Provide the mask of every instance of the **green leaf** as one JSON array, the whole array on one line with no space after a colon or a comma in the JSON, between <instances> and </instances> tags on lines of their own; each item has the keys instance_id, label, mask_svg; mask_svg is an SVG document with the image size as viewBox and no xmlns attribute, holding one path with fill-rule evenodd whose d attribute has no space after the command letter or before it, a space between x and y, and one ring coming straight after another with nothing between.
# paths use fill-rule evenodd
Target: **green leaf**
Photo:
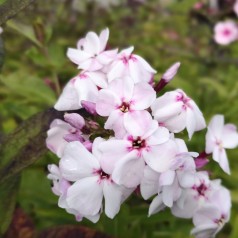
<instances>
[{"instance_id":1,"label":"green leaf","mask_svg":"<svg viewBox=\"0 0 238 238\"><path fill-rule=\"evenodd\" d=\"M43 79L40 79L35 76L27 75L22 71L15 73L13 73L3 77L1 81L9 90L9 96L13 95L14 97L18 96L22 99L26 99L28 102L44 104L44 103L49 106L53 105L55 103L56 97L54 93L51 88L50 88L44 83Z\"/></svg>"},{"instance_id":2,"label":"green leaf","mask_svg":"<svg viewBox=\"0 0 238 238\"><path fill-rule=\"evenodd\" d=\"M21 34L30 40L38 46L41 47L43 47L41 42L38 40L37 39L35 35L34 28L32 26L28 25L26 25L22 23L12 20L7 22L7 26L15 30L19 33Z\"/></svg>"},{"instance_id":3,"label":"green leaf","mask_svg":"<svg viewBox=\"0 0 238 238\"><path fill-rule=\"evenodd\" d=\"M2 38L0 36L0 70L2 68L4 60L4 46Z\"/></svg>"},{"instance_id":4,"label":"green leaf","mask_svg":"<svg viewBox=\"0 0 238 238\"><path fill-rule=\"evenodd\" d=\"M1 213L0 220L0 235L4 234L11 222L11 220L14 210L16 202L16 199L20 182L20 176L15 176L5 181L4 183L0 184L0 215Z\"/></svg>"}]
</instances>

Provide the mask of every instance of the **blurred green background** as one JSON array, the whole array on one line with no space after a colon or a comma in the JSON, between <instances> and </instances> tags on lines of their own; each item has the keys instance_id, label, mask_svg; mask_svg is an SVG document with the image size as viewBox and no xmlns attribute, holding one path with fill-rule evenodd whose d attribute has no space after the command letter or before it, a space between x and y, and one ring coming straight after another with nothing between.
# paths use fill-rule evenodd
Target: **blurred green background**
<instances>
[{"instance_id":1,"label":"blurred green background","mask_svg":"<svg viewBox=\"0 0 238 238\"><path fill-rule=\"evenodd\" d=\"M77 40L85 35L90 30L98 32L108 26L110 30L109 47L122 49L134 44L135 48L134 53L141 55L158 71L156 81L170 65L177 61L181 61L181 68L173 81L166 87L165 91L181 88L196 101L208 122L213 115L220 113L225 115L226 122L238 124L238 41L226 47L216 45L212 40L214 22L227 16L222 14L210 16L203 12L192 10L196 0L180 0L114 1L117 5L112 5L108 8L103 8L100 3L105 1L67 0L49 0L45 1L36 1L3 26L4 31L1 35L0 48L5 48L4 64L0 72L0 127L1 135L7 134L14 130L20 123L36 113L53 106L65 83L79 71L66 57L66 51L68 47L75 47ZM97 225L84 220L81 224L94 228L116 237L139 238L151 238L164 237L183 238L190 237L189 233L192 227L192 221L173 217L168 210L148 218L147 214L149 205L137 196L132 196L122 207L120 213L112 221L103 215ZM52 194L50 184L46 177L47 173L47 164L59 161L53 154L49 153L39 161L23 171L19 191L17 197L17 204L30 216L37 230L64 224L76 224L74 217L68 214L57 206L57 197ZM224 174L215 162L211 161L207 167L211 172L211 178L221 178L224 185L231 190L233 203L231 219L217 237L232 238L238 238L238 162L238 149L228 152L232 172L231 176ZM204 138L206 130L194 134L191 141L187 141L187 134L182 132L180 136L185 138L191 151L204 151Z\"/></svg>"}]
</instances>

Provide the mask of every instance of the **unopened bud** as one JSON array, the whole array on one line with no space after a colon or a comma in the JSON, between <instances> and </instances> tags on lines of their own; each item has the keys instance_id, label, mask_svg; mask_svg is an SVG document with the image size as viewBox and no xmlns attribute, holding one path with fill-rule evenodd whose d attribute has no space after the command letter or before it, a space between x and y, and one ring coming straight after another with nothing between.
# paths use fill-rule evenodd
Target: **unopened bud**
<instances>
[{"instance_id":1,"label":"unopened bud","mask_svg":"<svg viewBox=\"0 0 238 238\"><path fill-rule=\"evenodd\" d=\"M84 118L80 115L76 113L66 113L64 116L64 120L68 123L73 127L80 130L85 126L85 122Z\"/></svg>"}]
</instances>

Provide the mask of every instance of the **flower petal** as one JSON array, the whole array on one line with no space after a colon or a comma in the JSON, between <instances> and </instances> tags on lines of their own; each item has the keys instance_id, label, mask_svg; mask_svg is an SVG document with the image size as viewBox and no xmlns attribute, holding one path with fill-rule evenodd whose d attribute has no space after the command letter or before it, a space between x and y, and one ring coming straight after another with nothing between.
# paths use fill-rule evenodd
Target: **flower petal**
<instances>
[{"instance_id":1,"label":"flower petal","mask_svg":"<svg viewBox=\"0 0 238 238\"><path fill-rule=\"evenodd\" d=\"M156 93L152 87L152 86L147 83L143 82L140 82L135 85L132 98L132 103L131 108L133 108L135 110L142 110L146 109L151 106L151 104L155 101L156 97Z\"/></svg>"},{"instance_id":2,"label":"flower petal","mask_svg":"<svg viewBox=\"0 0 238 238\"><path fill-rule=\"evenodd\" d=\"M159 195L155 197L150 205L149 209L149 213L148 216L150 216L161 211L162 210L166 207L163 203L162 199L162 195L160 193Z\"/></svg>"},{"instance_id":3,"label":"flower petal","mask_svg":"<svg viewBox=\"0 0 238 238\"><path fill-rule=\"evenodd\" d=\"M68 82L64 88L63 91L58 100L54 106L55 109L59 111L76 110L82 108L79 98L79 96L74 84L74 81L77 79L75 78L74 78Z\"/></svg>"},{"instance_id":4,"label":"flower petal","mask_svg":"<svg viewBox=\"0 0 238 238\"><path fill-rule=\"evenodd\" d=\"M126 156L119 161L117 163L112 174L112 177L115 182L120 185L123 185L128 188L134 188L139 185L143 176L144 169L145 167L145 163L143 159L137 157L136 152L131 152Z\"/></svg>"},{"instance_id":5,"label":"flower petal","mask_svg":"<svg viewBox=\"0 0 238 238\"><path fill-rule=\"evenodd\" d=\"M98 161L81 143L77 141L69 143L66 145L62 158L59 165L63 177L70 181L76 181L82 178L92 176L93 172L98 169L100 169L100 166Z\"/></svg>"},{"instance_id":6,"label":"flower petal","mask_svg":"<svg viewBox=\"0 0 238 238\"><path fill-rule=\"evenodd\" d=\"M102 204L103 195L102 184L98 182L98 176L94 176L92 177L84 178L76 182L68 189L67 194L67 198L66 200L70 208L72 208L76 210L81 214L84 216L86 215L91 216L98 214L101 208Z\"/></svg>"},{"instance_id":7,"label":"flower petal","mask_svg":"<svg viewBox=\"0 0 238 238\"><path fill-rule=\"evenodd\" d=\"M122 198L122 188L114 183L110 181L105 181L104 184L103 191L105 202L105 212L108 217L112 219L113 219L118 212L119 212Z\"/></svg>"}]
</instances>

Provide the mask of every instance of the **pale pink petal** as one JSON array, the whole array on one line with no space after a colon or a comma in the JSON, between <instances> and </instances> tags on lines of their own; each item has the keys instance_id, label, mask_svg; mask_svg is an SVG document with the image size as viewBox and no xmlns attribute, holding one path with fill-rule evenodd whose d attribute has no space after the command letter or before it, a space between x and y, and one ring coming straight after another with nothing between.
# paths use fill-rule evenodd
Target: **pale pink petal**
<instances>
[{"instance_id":1,"label":"pale pink petal","mask_svg":"<svg viewBox=\"0 0 238 238\"><path fill-rule=\"evenodd\" d=\"M204 117L202 113L198 107L195 103L194 101L190 101L190 106L192 107L196 121L195 131L198 131L203 129L206 128L206 123Z\"/></svg>"},{"instance_id":2,"label":"pale pink petal","mask_svg":"<svg viewBox=\"0 0 238 238\"><path fill-rule=\"evenodd\" d=\"M107 89L104 89L100 90L96 104L96 110L99 115L104 116L109 116L112 111L115 110L116 110L118 104L119 105L121 103L120 99L111 91Z\"/></svg>"},{"instance_id":3,"label":"pale pink petal","mask_svg":"<svg viewBox=\"0 0 238 238\"><path fill-rule=\"evenodd\" d=\"M196 118L193 111L189 109L187 109L186 116L186 126L188 133L189 139L191 139L196 127Z\"/></svg>"},{"instance_id":4,"label":"pale pink petal","mask_svg":"<svg viewBox=\"0 0 238 238\"><path fill-rule=\"evenodd\" d=\"M116 138L121 139L125 136L127 132L124 125L124 116L126 115L119 110L114 110L116 111L112 111L109 116L107 121L105 123L104 128L107 129L112 129L114 131L115 135Z\"/></svg>"},{"instance_id":5,"label":"pale pink petal","mask_svg":"<svg viewBox=\"0 0 238 238\"><path fill-rule=\"evenodd\" d=\"M101 64L106 65L110 64L113 60L115 60L117 55L118 49L113 49L115 50L110 50L102 52L102 53L97 56L97 59Z\"/></svg>"},{"instance_id":6,"label":"pale pink petal","mask_svg":"<svg viewBox=\"0 0 238 238\"><path fill-rule=\"evenodd\" d=\"M93 176L95 177L89 177L81 179L76 182L68 189L67 194L67 198L66 200L70 208L72 208L76 210L81 214L91 216L98 214L101 208L102 204L103 194L102 183L98 183L98 176Z\"/></svg>"},{"instance_id":7,"label":"pale pink petal","mask_svg":"<svg viewBox=\"0 0 238 238\"><path fill-rule=\"evenodd\" d=\"M83 50L83 46L85 41L85 38L81 38L83 39L79 39L77 43L77 47L79 50Z\"/></svg>"},{"instance_id":8,"label":"pale pink petal","mask_svg":"<svg viewBox=\"0 0 238 238\"><path fill-rule=\"evenodd\" d=\"M78 65L79 65L83 62L88 59L92 56L91 54L81 50L70 48L67 51L67 57L74 63Z\"/></svg>"},{"instance_id":9,"label":"pale pink petal","mask_svg":"<svg viewBox=\"0 0 238 238\"><path fill-rule=\"evenodd\" d=\"M189 219L187 218L192 218L196 209L198 205L198 203L191 195L184 198L186 199L183 208L179 207L178 204L175 203L173 207L171 209L173 215L177 217L184 218Z\"/></svg>"},{"instance_id":10,"label":"pale pink petal","mask_svg":"<svg viewBox=\"0 0 238 238\"><path fill-rule=\"evenodd\" d=\"M119 212L121 203L122 195L122 187L119 186L112 182L113 181L108 181L104 181L103 191L105 202L105 213L109 218L113 219L118 212Z\"/></svg>"},{"instance_id":11,"label":"pale pink petal","mask_svg":"<svg viewBox=\"0 0 238 238\"><path fill-rule=\"evenodd\" d=\"M128 188L134 188L139 185L142 179L144 171L145 165L145 163L143 159L137 157L136 153L132 152L117 162L113 172L112 175L113 180L117 183L117 184L122 185Z\"/></svg>"},{"instance_id":12,"label":"pale pink petal","mask_svg":"<svg viewBox=\"0 0 238 238\"><path fill-rule=\"evenodd\" d=\"M106 47L108 39L109 39L109 30L110 29L106 28L102 31L101 32L99 36L100 46L100 52L104 51Z\"/></svg>"},{"instance_id":13,"label":"pale pink petal","mask_svg":"<svg viewBox=\"0 0 238 238\"><path fill-rule=\"evenodd\" d=\"M228 124L224 126L222 136L222 144L224 148L227 148L232 149L237 147L238 145L238 135L237 130L235 126L230 124Z\"/></svg>"},{"instance_id":14,"label":"pale pink petal","mask_svg":"<svg viewBox=\"0 0 238 238\"><path fill-rule=\"evenodd\" d=\"M171 132L176 133L180 132L184 130L186 126L186 111L183 111L177 115L175 115L166 120L163 124L166 128L168 128Z\"/></svg>"},{"instance_id":15,"label":"pale pink petal","mask_svg":"<svg viewBox=\"0 0 238 238\"><path fill-rule=\"evenodd\" d=\"M146 166L144 170L144 175L141 181L140 188L141 193L142 197L146 200L152 196L153 195L157 193L158 193L159 183L158 185L159 177L159 173L158 173L153 170L148 166Z\"/></svg>"},{"instance_id":16,"label":"pale pink petal","mask_svg":"<svg viewBox=\"0 0 238 238\"><path fill-rule=\"evenodd\" d=\"M101 159L102 153L102 152L99 147L100 147L101 143L106 141L104 140L106 139L104 139L101 137L96 137L93 142L92 149L92 154L99 160L99 164Z\"/></svg>"},{"instance_id":17,"label":"pale pink petal","mask_svg":"<svg viewBox=\"0 0 238 238\"><path fill-rule=\"evenodd\" d=\"M157 128L153 134L146 140L148 145L150 146L155 145L161 144L164 143L169 140L170 136L170 134L167 128L163 127L157 127Z\"/></svg>"},{"instance_id":18,"label":"pale pink petal","mask_svg":"<svg viewBox=\"0 0 238 238\"><path fill-rule=\"evenodd\" d=\"M191 230L191 235L193 235L197 238L209 238L214 237L214 236L216 233L217 228L217 224L213 223L214 224L209 223L211 224L204 224L200 226L196 227Z\"/></svg>"},{"instance_id":19,"label":"pale pink petal","mask_svg":"<svg viewBox=\"0 0 238 238\"><path fill-rule=\"evenodd\" d=\"M195 183L196 178L195 175L195 171L189 171L187 172L182 172L178 174L178 178L180 186L182 186L184 188L192 188L192 187Z\"/></svg>"},{"instance_id":20,"label":"pale pink petal","mask_svg":"<svg viewBox=\"0 0 238 238\"><path fill-rule=\"evenodd\" d=\"M179 138L175 138L174 140L178 148L179 153L188 152L188 150L186 144L184 140Z\"/></svg>"},{"instance_id":21,"label":"pale pink petal","mask_svg":"<svg viewBox=\"0 0 238 238\"><path fill-rule=\"evenodd\" d=\"M217 145L214 149L213 154L213 159L218 162L220 166L223 170L225 172L228 174L230 174L230 171L229 164L225 149L221 148L220 149Z\"/></svg>"},{"instance_id":22,"label":"pale pink petal","mask_svg":"<svg viewBox=\"0 0 238 238\"><path fill-rule=\"evenodd\" d=\"M233 6L233 10L238 17L238 1L236 0L234 5Z\"/></svg>"},{"instance_id":23,"label":"pale pink petal","mask_svg":"<svg viewBox=\"0 0 238 238\"><path fill-rule=\"evenodd\" d=\"M156 99L154 103L153 103L151 107L153 116L154 116L156 120L161 121L167 120L167 119L178 115L182 111L182 107L183 103L180 101L176 101L176 96L177 98L178 94L176 91L171 91L173 92L168 92L166 93L162 96Z\"/></svg>"},{"instance_id":24,"label":"pale pink petal","mask_svg":"<svg viewBox=\"0 0 238 238\"><path fill-rule=\"evenodd\" d=\"M134 83L138 83L144 81L143 78L144 80L144 78L142 74L142 69L141 69L139 64L138 63L136 58L133 60L129 60L128 67L130 74L131 77L134 82Z\"/></svg>"},{"instance_id":25,"label":"pale pink petal","mask_svg":"<svg viewBox=\"0 0 238 238\"><path fill-rule=\"evenodd\" d=\"M115 62L115 64L112 64L112 67L108 73L108 81L110 82L116 79L123 77L127 71L126 67L125 66L122 61L117 61L119 62Z\"/></svg>"},{"instance_id":26,"label":"pale pink petal","mask_svg":"<svg viewBox=\"0 0 238 238\"><path fill-rule=\"evenodd\" d=\"M146 162L152 169L156 171L161 173L166 171L169 170L169 169L172 164L173 160L175 157L177 150L176 145L173 140L169 140L168 142L158 145L150 147L149 151L143 150L143 155Z\"/></svg>"},{"instance_id":27,"label":"pale pink petal","mask_svg":"<svg viewBox=\"0 0 238 238\"><path fill-rule=\"evenodd\" d=\"M103 66L98 60L97 57L93 57L95 58L90 58L87 60L86 60L79 65L78 68L81 69L90 71L94 71L101 70Z\"/></svg>"},{"instance_id":28,"label":"pale pink petal","mask_svg":"<svg viewBox=\"0 0 238 238\"><path fill-rule=\"evenodd\" d=\"M218 207L214 206L212 204L210 205L206 205L206 206L201 208L196 211L193 218L193 222L195 226L200 226L206 224L206 225L211 224L209 225L214 224L214 220L217 218L220 218L220 211L216 208Z\"/></svg>"},{"instance_id":29,"label":"pale pink petal","mask_svg":"<svg viewBox=\"0 0 238 238\"><path fill-rule=\"evenodd\" d=\"M64 139L64 135L69 133L69 129L70 131L72 128L69 124L59 119L56 119L51 123L50 128L47 132L47 136L46 143L48 149L49 149L59 157L61 157L63 153L64 149L67 144L67 143Z\"/></svg>"},{"instance_id":30,"label":"pale pink petal","mask_svg":"<svg viewBox=\"0 0 238 238\"><path fill-rule=\"evenodd\" d=\"M130 145L128 141L123 140L119 140L111 139L101 143L100 142L99 149L102 153L100 160L100 164L104 172L111 174L115 166L116 162L123 158L128 152L128 146Z\"/></svg>"},{"instance_id":31,"label":"pale pink petal","mask_svg":"<svg viewBox=\"0 0 238 238\"><path fill-rule=\"evenodd\" d=\"M85 215L85 219L86 218L91 221L91 222L96 223L99 221L100 217L100 213L97 214L93 216Z\"/></svg>"},{"instance_id":32,"label":"pale pink petal","mask_svg":"<svg viewBox=\"0 0 238 238\"><path fill-rule=\"evenodd\" d=\"M136 84L134 88L132 99L131 108L135 110L142 110L146 109L151 106L151 104L155 101L156 97L156 93L152 87L147 83L141 82L137 84Z\"/></svg>"},{"instance_id":33,"label":"pale pink petal","mask_svg":"<svg viewBox=\"0 0 238 238\"><path fill-rule=\"evenodd\" d=\"M213 136L213 137L217 139L221 139L222 137L222 133L224 125L224 116L222 115L215 115L211 120L208 126L208 131L210 131L210 132Z\"/></svg>"},{"instance_id":34,"label":"pale pink petal","mask_svg":"<svg viewBox=\"0 0 238 238\"><path fill-rule=\"evenodd\" d=\"M72 142L67 144L64 151L62 158L59 165L63 177L70 181L76 181L80 179L85 177L92 176L93 172L96 170L100 169L100 166L98 160L83 146L80 142L76 141L77 142Z\"/></svg>"},{"instance_id":35,"label":"pale pink petal","mask_svg":"<svg viewBox=\"0 0 238 238\"><path fill-rule=\"evenodd\" d=\"M145 69L147 71L153 74L157 73L156 72L156 70L155 70L150 66L148 62L144 60L141 56L137 55L134 55L134 57L141 63L141 67L142 65Z\"/></svg>"},{"instance_id":36,"label":"pale pink petal","mask_svg":"<svg viewBox=\"0 0 238 238\"><path fill-rule=\"evenodd\" d=\"M85 78L80 78L75 81L75 89L76 89L79 96L80 101L82 101L82 100L91 102L95 103L97 99L98 94L98 90L95 84L87 77Z\"/></svg>"},{"instance_id":37,"label":"pale pink petal","mask_svg":"<svg viewBox=\"0 0 238 238\"><path fill-rule=\"evenodd\" d=\"M120 53L120 55L130 56L132 53L134 49L134 47L132 46L130 47L129 47L125 49L123 49Z\"/></svg>"},{"instance_id":38,"label":"pale pink petal","mask_svg":"<svg viewBox=\"0 0 238 238\"><path fill-rule=\"evenodd\" d=\"M149 112L144 110L145 111L135 111L129 112L124 114L124 125L129 134L133 135L134 136L141 136L143 135L150 129L151 125L150 123L154 123Z\"/></svg>"},{"instance_id":39,"label":"pale pink petal","mask_svg":"<svg viewBox=\"0 0 238 238\"><path fill-rule=\"evenodd\" d=\"M154 214L159 212L165 208L165 204L164 206L162 199L162 195L160 193L159 195L155 197L151 203L149 208L149 212L148 216L150 216Z\"/></svg>"},{"instance_id":40,"label":"pale pink petal","mask_svg":"<svg viewBox=\"0 0 238 238\"><path fill-rule=\"evenodd\" d=\"M175 178L175 171L169 170L167 171L166 171L162 173L161 174L159 178L159 185L162 186L167 186L172 184Z\"/></svg>"},{"instance_id":41,"label":"pale pink petal","mask_svg":"<svg viewBox=\"0 0 238 238\"><path fill-rule=\"evenodd\" d=\"M63 91L58 100L54 106L55 109L59 111L76 110L82 108L79 97L78 93L73 82L74 82L74 79L72 79L72 80L68 82L63 90Z\"/></svg>"},{"instance_id":42,"label":"pale pink petal","mask_svg":"<svg viewBox=\"0 0 238 238\"><path fill-rule=\"evenodd\" d=\"M129 103L132 99L134 88L134 83L132 79L130 77L126 76L125 77L116 79L108 85L108 90L111 90L120 100L124 102L128 102Z\"/></svg>"},{"instance_id":43,"label":"pale pink petal","mask_svg":"<svg viewBox=\"0 0 238 238\"><path fill-rule=\"evenodd\" d=\"M99 71L96 71L92 72L86 72L86 73L89 77L94 83L96 85L101 88L106 88L107 86L107 78L105 74Z\"/></svg>"},{"instance_id":44,"label":"pale pink petal","mask_svg":"<svg viewBox=\"0 0 238 238\"><path fill-rule=\"evenodd\" d=\"M87 34L85 38L85 41L83 47L84 45L84 51L88 52L93 55L96 55L100 53L100 41L96 33L92 32L91 32L87 33Z\"/></svg>"},{"instance_id":45,"label":"pale pink petal","mask_svg":"<svg viewBox=\"0 0 238 238\"><path fill-rule=\"evenodd\" d=\"M171 208L173 205L173 195L174 191L172 190L175 189L171 186L165 186L164 188L163 186L162 198L163 202L166 206Z\"/></svg>"}]
</instances>

